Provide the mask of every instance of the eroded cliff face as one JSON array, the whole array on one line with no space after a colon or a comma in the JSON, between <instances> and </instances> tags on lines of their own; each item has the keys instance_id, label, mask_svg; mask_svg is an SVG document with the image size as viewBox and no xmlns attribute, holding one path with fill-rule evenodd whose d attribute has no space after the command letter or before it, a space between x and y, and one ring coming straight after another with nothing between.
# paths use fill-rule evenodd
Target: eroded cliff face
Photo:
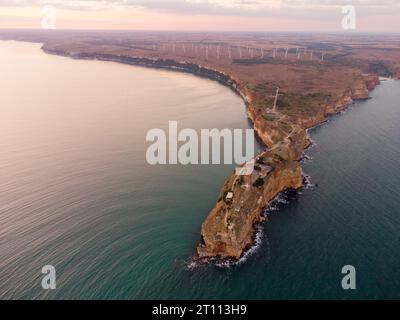
<instances>
[{"instance_id":1,"label":"eroded cliff face","mask_svg":"<svg viewBox=\"0 0 400 320\"><path fill-rule=\"evenodd\" d=\"M299 163L294 161L283 161L275 154L270 152L266 152L257 157L256 168L252 175L243 177L232 174L227 180L221 192L218 202L203 224L201 230L202 242L197 249L197 253L200 258L239 259L248 248L254 243L255 231L255 225L264 220L262 212L266 205L280 193L285 190L290 189L297 189L302 187L302 180L301 167ZM227 199L227 195L230 191L233 195L232 200Z\"/></svg>"},{"instance_id":2,"label":"eroded cliff face","mask_svg":"<svg viewBox=\"0 0 400 320\"><path fill-rule=\"evenodd\" d=\"M344 110L356 100L366 100L370 98L369 93L372 90L380 83L379 77L375 75L362 75L360 79L354 83L352 88L347 91L337 96L333 101L327 102L323 108L318 112L312 115L305 117L301 117L293 119L293 121L305 129L314 127L324 122L328 116L336 114Z\"/></svg>"},{"instance_id":3,"label":"eroded cliff face","mask_svg":"<svg viewBox=\"0 0 400 320\"><path fill-rule=\"evenodd\" d=\"M223 259L238 259L242 256L243 252L253 244L254 240L254 226L264 219L261 213L266 204L268 203L281 192L289 188L297 189L302 186L301 168L298 163L292 162L283 166L278 166L272 169L257 173L251 177L249 182L243 181L233 174L228 180L220 196L220 199L203 224L201 233L202 235L202 244L198 245L197 252L200 258L208 258L217 257ZM232 202L226 199L226 193L229 189L234 195ZM263 185L259 187L253 183L259 179L263 180Z\"/></svg>"},{"instance_id":4,"label":"eroded cliff face","mask_svg":"<svg viewBox=\"0 0 400 320\"><path fill-rule=\"evenodd\" d=\"M263 211L278 194L289 189L300 189L303 185L303 179L301 166L299 162L305 149L310 145L305 129L324 122L327 116L341 111L356 99L369 99L369 93L379 82L379 78L368 76L358 83L348 92L344 93L334 101L326 104L319 114L307 118L291 119L287 116L277 113L260 114L253 106L251 96L245 95L245 99L248 105L248 116L253 121L254 127L259 136L269 148L256 157L254 170L250 176L236 176L234 172L225 182L216 204L202 225L201 234L202 241L197 248L197 255L201 259L217 258L223 260L238 260L254 244L256 225L265 219Z\"/></svg>"},{"instance_id":5,"label":"eroded cliff face","mask_svg":"<svg viewBox=\"0 0 400 320\"><path fill-rule=\"evenodd\" d=\"M357 80L349 91L341 93L327 101L319 110L311 115L294 117L267 109L262 111L255 107L251 90L237 78L233 77L226 73L195 64L165 59L153 59L92 52L88 53L73 52L58 50L44 45L43 50L48 53L67 56L78 59L94 59L112 61L156 68L164 68L192 73L201 76L213 79L228 86L241 95L246 103L248 116L253 123L255 131L268 148L255 158L255 164L253 172L245 176L238 176L234 173L227 179L221 191L217 202L202 225L201 232L202 241L197 248L197 256L201 259L216 258L238 260L254 242L255 236L255 225L261 222L265 219L263 211L278 194L289 189L300 189L303 185L302 169L299 161L302 157L303 151L309 144L305 129L319 124L325 121L327 116L341 111L357 99L369 99L368 91L373 89L379 82L378 76L363 75Z\"/></svg>"},{"instance_id":6,"label":"eroded cliff face","mask_svg":"<svg viewBox=\"0 0 400 320\"><path fill-rule=\"evenodd\" d=\"M272 146L255 158L254 171L249 175L237 176L234 172L224 184L216 204L202 225L201 234L202 239L201 244L196 248L199 259L215 258L237 260L244 254L246 250L254 244L255 232L255 226L264 220L263 209L280 193L289 189L300 189L303 185L302 169L298 160L302 157L303 151L309 144L305 131L298 125L286 123L288 132L284 132L275 126L268 126L253 113L250 105L249 116L254 122L255 128L263 141ZM284 116L275 113L277 123L288 119Z\"/></svg>"}]
</instances>

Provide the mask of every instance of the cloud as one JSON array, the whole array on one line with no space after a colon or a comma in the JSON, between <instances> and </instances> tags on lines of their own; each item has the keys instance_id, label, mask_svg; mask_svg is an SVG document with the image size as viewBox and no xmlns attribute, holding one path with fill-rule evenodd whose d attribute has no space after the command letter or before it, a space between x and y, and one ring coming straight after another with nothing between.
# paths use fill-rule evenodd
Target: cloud
<instances>
[{"instance_id":1,"label":"cloud","mask_svg":"<svg viewBox=\"0 0 400 320\"><path fill-rule=\"evenodd\" d=\"M74 10L100 10L116 8L134 8L166 13L171 13L187 15L210 15L233 16L256 16L260 17L277 16L285 16L289 17L298 16L307 16L307 18L340 12L340 7L347 5L354 5L363 15L390 14L394 13L396 8L400 8L400 4L399 0L0 0L0 6L42 6L47 5Z\"/></svg>"}]
</instances>

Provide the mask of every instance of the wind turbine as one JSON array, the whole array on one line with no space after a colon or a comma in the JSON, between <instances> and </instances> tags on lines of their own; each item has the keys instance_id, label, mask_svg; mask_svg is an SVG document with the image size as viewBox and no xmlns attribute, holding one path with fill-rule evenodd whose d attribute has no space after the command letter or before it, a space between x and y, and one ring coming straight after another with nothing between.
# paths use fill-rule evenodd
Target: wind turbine
<instances>
[{"instance_id":1,"label":"wind turbine","mask_svg":"<svg viewBox=\"0 0 400 320\"><path fill-rule=\"evenodd\" d=\"M275 114L276 112L276 110L278 99L280 89L278 86L276 93L274 102L273 111Z\"/></svg>"}]
</instances>

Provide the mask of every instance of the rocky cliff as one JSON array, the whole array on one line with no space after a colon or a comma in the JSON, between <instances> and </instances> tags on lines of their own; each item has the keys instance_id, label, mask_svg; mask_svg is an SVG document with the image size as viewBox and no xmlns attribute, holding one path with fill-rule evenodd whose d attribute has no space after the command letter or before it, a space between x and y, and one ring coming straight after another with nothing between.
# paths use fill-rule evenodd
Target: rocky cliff
<instances>
[{"instance_id":1,"label":"rocky cliff","mask_svg":"<svg viewBox=\"0 0 400 320\"><path fill-rule=\"evenodd\" d=\"M255 226L264 220L263 209L280 193L288 189L297 189L302 187L303 181L300 163L292 157L297 155L286 141L271 149L264 152L257 156L255 160L255 169L250 175L242 176L231 175L225 183L221 191L218 201L203 224L201 231L201 243L197 249L198 258L213 258L238 260L246 250L253 245L255 236ZM295 141L300 144L298 148L302 148L306 141ZM230 193L232 198L227 198Z\"/></svg>"},{"instance_id":2,"label":"rocky cliff","mask_svg":"<svg viewBox=\"0 0 400 320\"><path fill-rule=\"evenodd\" d=\"M215 80L229 87L240 95L245 101L249 118L253 123L255 131L268 148L255 158L254 170L245 176L238 176L234 173L230 175L223 186L216 204L202 225L201 232L201 242L197 248L197 256L201 259L215 258L237 260L253 245L255 237L255 226L264 220L263 209L280 193L289 189L300 189L303 185L303 180L301 166L299 162L305 149L309 144L305 129L319 124L325 121L327 116L341 111L355 100L368 98L368 91L373 89L380 82L377 76L364 75L346 92L341 93L328 101L318 111L311 115L295 117L269 110L261 110L255 106L252 91L238 79L224 72L184 61L180 62L168 59L158 59L91 52L73 52L51 48L45 45L43 49L46 53L67 56L78 59L95 59L156 68L162 68L188 72Z\"/></svg>"},{"instance_id":3,"label":"rocky cliff","mask_svg":"<svg viewBox=\"0 0 400 320\"><path fill-rule=\"evenodd\" d=\"M253 121L256 132L269 148L256 157L254 170L250 176L236 176L234 172L225 183L220 194L217 202L202 225L201 234L201 242L197 248L197 255L201 259L217 258L223 260L238 260L254 244L256 228L254 227L265 219L263 211L278 194L289 189L300 189L303 185L303 180L301 166L298 160L302 157L304 149L310 145L304 129L312 127L325 121L327 116L341 111L357 99L369 99L368 91L373 89L379 82L379 78L375 76L367 76L361 83L357 83L350 91L345 93L332 103L327 103L320 113L308 118L301 118L294 121L288 117L279 113L259 114L251 103L251 98L246 97L249 118Z\"/></svg>"}]
</instances>

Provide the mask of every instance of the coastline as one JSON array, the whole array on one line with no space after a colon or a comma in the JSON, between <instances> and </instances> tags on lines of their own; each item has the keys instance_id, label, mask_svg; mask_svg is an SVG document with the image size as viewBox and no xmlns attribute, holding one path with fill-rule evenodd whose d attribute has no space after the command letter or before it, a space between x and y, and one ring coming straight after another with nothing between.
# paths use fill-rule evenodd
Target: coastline
<instances>
[{"instance_id":1,"label":"coastline","mask_svg":"<svg viewBox=\"0 0 400 320\"><path fill-rule=\"evenodd\" d=\"M218 200L216 206L209 214L202 226L201 242L197 249L197 260L203 261L216 260L221 262L230 261L238 262L247 257L257 243L259 225L267 219L262 212L283 192L292 189L298 190L304 186L304 178L300 163L305 151L311 143L308 137L308 130L324 124L328 116L339 113L347 108L356 100L362 100L369 99L368 92L374 89L379 83L379 79L370 83L365 83L365 93L347 93L335 104L328 104L323 107L324 111L322 115L307 120L301 125L294 123L290 123L295 134L295 144L285 137L276 143L269 132L263 127L264 123L258 118L251 100L251 95L240 88L239 82L231 76L223 72L205 67L194 63L180 62L168 59L153 59L141 57L130 57L117 55L97 53L89 54L73 54L64 51L48 49L44 44L41 49L44 53L76 59L89 60L110 61L130 65L159 69L163 69L188 73L216 81L229 88L241 97L245 104L248 117L251 121L255 130L260 138L268 149L257 155L256 159L267 157L283 156L283 160L278 165L274 173L278 176L268 180L267 187L275 186L274 190L265 194L264 190L257 190L257 197L249 200L256 204L248 210L252 215L245 221L236 221L245 223L232 225L218 223L214 226L219 214ZM237 189L230 175L225 183L219 198L223 197L227 184L232 189ZM231 230L239 229L246 229L239 242ZM214 239L215 235L221 233L221 228L224 233L224 239ZM243 200L247 195L240 195L239 199ZM279 114L283 119L287 121L284 115ZM281 149L278 153L273 149ZM220 246L222 242L224 246Z\"/></svg>"},{"instance_id":2,"label":"coastline","mask_svg":"<svg viewBox=\"0 0 400 320\"><path fill-rule=\"evenodd\" d=\"M61 291L52 291L61 299L235 299L345 299L350 295L340 287L342 265L361 266L362 287L374 290L356 290L350 294L353 299L370 299L400 296L400 270L396 270L399 249L396 230L400 229L400 170L400 142L396 138L398 134L400 81L386 81L372 91L369 100L356 102L317 125L305 130L311 143L300 162L305 180L302 189L280 193L263 213L267 220L255 226L252 246L237 260L199 259L195 253L200 239L200 227L215 203L225 180L237 165L180 167L148 166L143 156L149 144L142 140L149 128L168 128L168 119L177 119L179 128L226 128L254 129L247 118L242 100L230 90L213 81L187 74L99 61L79 60L43 53L38 43L0 42L4 65L6 89L4 109L10 139L3 140L4 150L2 162L7 168L4 203L11 220L5 222L4 243L13 250L6 250L2 277L6 282L3 298L51 298L41 288L35 276L43 265L49 263L61 270L58 275L63 281ZM293 92L291 87L282 85L282 101ZM18 273L21 259L27 262L23 274ZM255 141L258 154L264 147ZM72 46L68 44L63 47L67 52Z\"/></svg>"}]
</instances>

